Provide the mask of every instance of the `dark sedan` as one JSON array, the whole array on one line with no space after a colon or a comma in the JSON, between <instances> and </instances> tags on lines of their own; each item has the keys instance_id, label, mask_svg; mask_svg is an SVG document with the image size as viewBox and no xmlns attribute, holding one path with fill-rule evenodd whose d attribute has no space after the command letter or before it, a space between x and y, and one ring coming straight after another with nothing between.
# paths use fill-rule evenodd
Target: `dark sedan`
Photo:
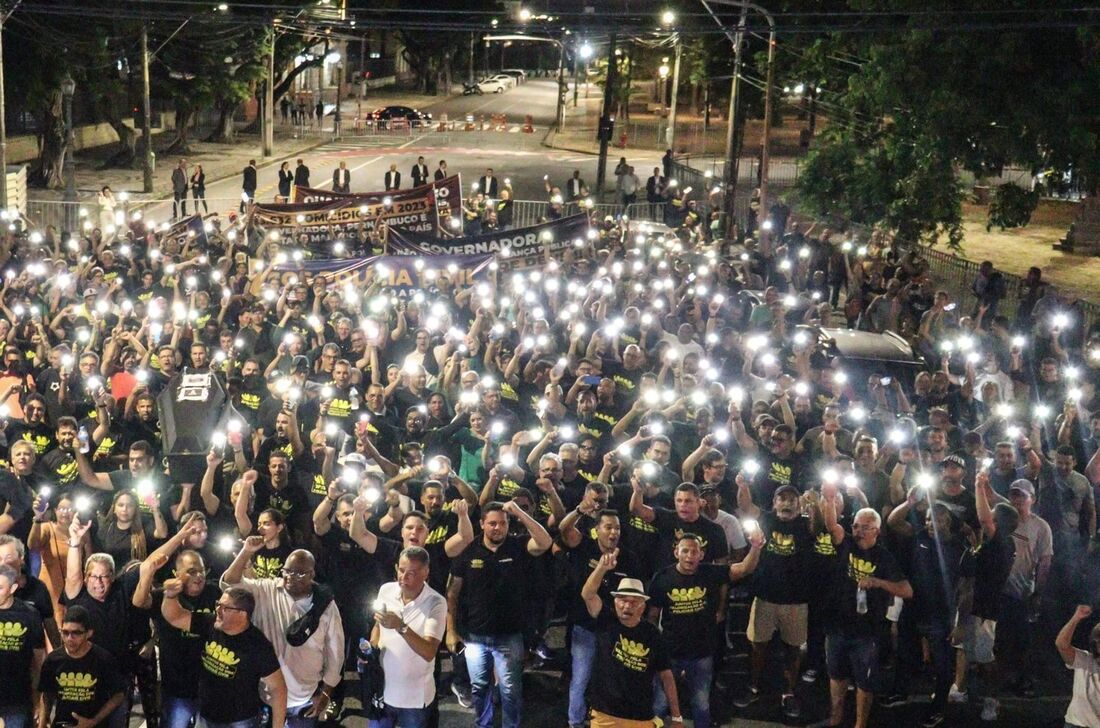
<instances>
[{"instance_id":1,"label":"dark sedan","mask_svg":"<svg viewBox=\"0 0 1100 728\"><path fill-rule=\"evenodd\" d=\"M369 114L369 119L386 124L397 119L406 120L411 127L424 126L430 124L432 117L430 113L420 111L411 107L396 105L391 105L376 109Z\"/></svg>"}]
</instances>

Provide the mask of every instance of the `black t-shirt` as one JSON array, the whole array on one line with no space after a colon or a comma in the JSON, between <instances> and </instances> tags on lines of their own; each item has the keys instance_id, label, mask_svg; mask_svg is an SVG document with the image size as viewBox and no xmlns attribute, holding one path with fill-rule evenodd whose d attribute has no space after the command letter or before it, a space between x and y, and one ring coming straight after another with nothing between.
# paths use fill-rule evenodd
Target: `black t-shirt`
<instances>
[{"instance_id":1,"label":"black t-shirt","mask_svg":"<svg viewBox=\"0 0 1100 728\"><path fill-rule=\"evenodd\" d=\"M772 512L763 512L759 520L766 539L754 577L755 594L765 601L778 604L799 604L808 602L810 587L806 582L810 576L814 562L814 538L810 530L808 518L800 516L790 521L783 521Z\"/></svg>"},{"instance_id":2,"label":"black t-shirt","mask_svg":"<svg viewBox=\"0 0 1100 728\"><path fill-rule=\"evenodd\" d=\"M959 577L970 577L975 578L972 614L982 619L997 619L1000 597L1013 565L1015 553L1015 545L1012 537L1004 538L995 537L984 541L978 547L967 550L963 555L959 570Z\"/></svg>"},{"instance_id":3,"label":"black t-shirt","mask_svg":"<svg viewBox=\"0 0 1100 728\"><path fill-rule=\"evenodd\" d=\"M661 569L654 577L648 589L651 598L648 606L661 609L661 631L672 658L701 658L713 655L717 636L717 624L716 619L724 592L723 588L728 582L728 567L714 564L700 564L695 574L682 574L675 565Z\"/></svg>"},{"instance_id":4,"label":"black t-shirt","mask_svg":"<svg viewBox=\"0 0 1100 728\"><path fill-rule=\"evenodd\" d=\"M43 622L54 619L53 600L48 589L41 580L24 572L20 577L24 582L19 587L17 593L17 599L28 605L37 612Z\"/></svg>"},{"instance_id":5,"label":"black t-shirt","mask_svg":"<svg viewBox=\"0 0 1100 728\"><path fill-rule=\"evenodd\" d=\"M775 456L770 452L765 451L760 454L760 469L753 479L752 487L754 503L763 510L771 510L775 491L783 485L792 485L803 493L806 489L802 480L804 468L804 459L797 456L782 459Z\"/></svg>"},{"instance_id":6,"label":"black t-shirt","mask_svg":"<svg viewBox=\"0 0 1100 728\"><path fill-rule=\"evenodd\" d=\"M656 517L654 523L658 531L657 556L657 569L668 566L675 562L674 547L679 538L686 534L692 534L700 538L700 545L704 552L703 563L713 563L728 556L728 546L724 531L720 526L701 514L694 522L688 522L679 517L674 510L657 507L653 509Z\"/></svg>"},{"instance_id":7,"label":"black t-shirt","mask_svg":"<svg viewBox=\"0 0 1100 728\"><path fill-rule=\"evenodd\" d=\"M660 672L671 668L671 661L665 643L656 627L644 620L632 628L624 627L610 610L609 602L604 602L604 612L600 616L600 625L598 629L595 665L589 687L589 703L593 709L612 716L629 720L650 721L653 717L654 676Z\"/></svg>"},{"instance_id":8,"label":"black t-shirt","mask_svg":"<svg viewBox=\"0 0 1100 728\"><path fill-rule=\"evenodd\" d=\"M254 578L279 578L283 567L287 559L294 549L285 536L275 547L264 547L255 553L250 560L253 572Z\"/></svg>"},{"instance_id":9,"label":"black t-shirt","mask_svg":"<svg viewBox=\"0 0 1100 728\"><path fill-rule=\"evenodd\" d=\"M60 599L62 605L67 606L75 604L85 607L89 612L91 619L90 627L94 630L92 641L105 649L116 658L120 658L125 654L132 640L137 638L131 627L130 611L137 608L132 607L132 598L140 575L136 568L128 572L116 577L102 602L92 597L84 586L75 599L70 599L63 593Z\"/></svg>"},{"instance_id":10,"label":"black t-shirt","mask_svg":"<svg viewBox=\"0 0 1100 728\"><path fill-rule=\"evenodd\" d=\"M935 499L948 505L958 518L975 530L980 529L980 525L977 515L975 495L972 491L964 489L955 495L949 495L941 491Z\"/></svg>"},{"instance_id":11,"label":"black t-shirt","mask_svg":"<svg viewBox=\"0 0 1100 728\"><path fill-rule=\"evenodd\" d=\"M870 577L892 582L902 581L904 577L893 555L880 542L868 549L861 549L850 534L836 547L840 561L839 568L835 570L830 592L833 600L832 623L827 626L829 630L851 636L868 637L878 636L886 619L886 612L893 602L893 597L884 590L877 588L867 590L867 612L860 615L857 610L857 593L859 580Z\"/></svg>"},{"instance_id":12,"label":"black t-shirt","mask_svg":"<svg viewBox=\"0 0 1100 728\"><path fill-rule=\"evenodd\" d=\"M62 450L58 448L54 448L41 457L36 465L36 471L57 483L59 487L63 489L73 485L79 480L79 474L75 458L71 452Z\"/></svg>"},{"instance_id":13,"label":"black t-shirt","mask_svg":"<svg viewBox=\"0 0 1100 728\"><path fill-rule=\"evenodd\" d=\"M569 593L570 595L568 617L570 623L591 630L596 629L596 620L590 616L580 594L582 587L599 562L601 551L598 543L588 532L592 520L587 517L581 517L589 523L582 532L582 540L575 548L568 550ZM621 580L628 577L641 578L642 570L635 555L620 544L616 569L605 576L598 590L599 595L606 605L613 600L611 591L617 588Z\"/></svg>"},{"instance_id":14,"label":"black t-shirt","mask_svg":"<svg viewBox=\"0 0 1100 728\"><path fill-rule=\"evenodd\" d=\"M199 686L196 678L200 676L203 642L196 633L177 629L164 619L161 610L163 595L157 592L153 598L152 612L160 649L161 686L165 695L180 698L198 698ZM215 605L221 592L214 584L208 583L197 597L191 597L184 593L179 596L180 605L194 614L213 615Z\"/></svg>"},{"instance_id":15,"label":"black t-shirt","mask_svg":"<svg viewBox=\"0 0 1100 728\"><path fill-rule=\"evenodd\" d=\"M495 551L486 547L482 538L469 546L452 564L452 577L463 579L459 603L459 624L464 634L499 635L523 632L528 606L525 602L526 584L531 567L531 559L527 551L528 536L508 536Z\"/></svg>"},{"instance_id":16,"label":"black t-shirt","mask_svg":"<svg viewBox=\"0 0 1100 728\"><path fill-rule=\"evenodd\" d=\"M443 510L428 523L429 532L423 547L429 552L430 569L428 583L432 588L442 594L446 594L446 584L450 569L451 559L446 553L445 546L448 539L458 532L458 516L452 511Z\"/></svg>"},{"instance_id":17,"label":"black t-shirt","mask_svg":"<svg viewBox=\"0 0 1100 728\"><path fill-rule=\"evenodd\" d=\"M214 627L215 617L209 614L192 614L190 629L203 643L201 653L201 669L199 673L199 694L202 707L200 713L205 720L214 723L230 723L258 717L261 709L259 681L278 670L280 666L272 645L259 629L252 624L240 634L229 635Z\"/></svg>"},{"instance_id":18,"label":"black t-shirt","mask_svg":"<svg viewBox=\"0 0 1100 728\"><path fill-rule=\"evenodd\" d=\"M116 694L123 690L123 682L115 658L99 645L92 644L89 651L81 658L72 658L60 647L46 657L42 667L39 687L42 692L55 696L55 710L51 726L75 725L74 713L88 718L93 716Z\"/></svg>"},{"instance_id":19,"label":"black t-shirt","mask_svg":"<svg viewBox=\"0 0 1100 728\"><path fill-rule=\"evenodd\" d=\"M32 701L31 688L31 669L34 650L44 648L45 644L42 620L36 608L16 598L8 609L0 610L0 674L3 678L0 682L0 708L31 708Z\"/></svg>"}]
</instances>

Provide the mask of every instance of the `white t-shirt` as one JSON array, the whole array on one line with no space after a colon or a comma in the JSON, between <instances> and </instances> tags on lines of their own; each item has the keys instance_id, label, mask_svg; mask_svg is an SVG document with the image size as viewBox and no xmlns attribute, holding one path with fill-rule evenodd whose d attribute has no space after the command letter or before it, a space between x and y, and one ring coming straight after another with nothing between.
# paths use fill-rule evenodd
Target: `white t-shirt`
<instances>
[{"instance_id":1,"label":"white t-shirt","mask_svg":"<svg viewBox=\"0 0 1100 728\"><path fill-rule=\"evenodd\" d=\"M384 701L387 705L398 708L419 709L430 705L435 697L434 660L426 661L409 646L404 637L395 630L380 627L381 664L385 675ZM411 602L403 603L398 582L388 582L379 589L378 597L389 611L399 614L410 630L423 637L442 639L446 628L447 604L444 597L425 584L420 594Z\"/></svg>"},{"instance_id":2,"label":"white t-shirt","mask_svg":"<svg viewBox=\"0 0 1100 728\"><path fill-rule=\"evenodd\" d=\"M1072 696L1064 718L1065 722L1087 728L1100 728L1100 666L1092 655L1082 649L1075 649L1075 658L1071 668L1074 672Z\"/></svg>"},{"instance_id":3,"label":"white t-shirt","mask_svg":"<svg viewBox=\"0 0 1100 728\"><path fill-rule=\"evenodd\" d=\"M1052 534L1049 525L1039 516L1032 514L1027 520L1022 519L1013 534L1015 545L1015 555L1013 565L1003 592L1018 599L1026 599L1034 593L1036 587L1035 578L1038 563L1043 557L1053 557Z\"/></svg>"},{"instance_id":4,"label":"white t-shirt","mask_svg":"<svg viewBox=\"0 0 1100 728\"><path fill-rule=\"evenodd\" d=\"M734 515L720 509L713 520L722 528L725 534L728 547L730 551L746 548L747 544L740 521Z\"/></svg>"}]
</instances>

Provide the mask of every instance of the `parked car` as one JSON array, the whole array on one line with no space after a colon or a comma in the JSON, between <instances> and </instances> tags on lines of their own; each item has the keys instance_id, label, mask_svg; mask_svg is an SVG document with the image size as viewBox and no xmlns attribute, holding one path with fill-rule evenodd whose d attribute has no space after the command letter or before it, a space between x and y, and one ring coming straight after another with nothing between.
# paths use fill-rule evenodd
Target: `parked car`
<instances>
[{"instance_id":1,"label":"parked car","mask_svg":"<svg viewBox=\"0 0 1100 728\"><path fill-rule=\"evenodd\" d=\"M502 93L513 86L514 80L509 77L505 77L499 75L484 79L477 83L483 93Z\"/></svg>"},{"instance_id":2,"label":"parked car","mask_svg":"<svg viewBox=\"0 0 1100 728\"><path fill-rule=\"evenodd\" d=\"M502 72L488 76L489 80L498 80L504 83L506 88L512 88L516 86L518 82L514 76Z\"/></svg>"},{"instance_id":3,"label":"parked car","mask_svg":"<svg viewBox=\"0 0 1100 728\"><path fill-rule=\"evenodd\" d=\"M752 310L756 307L764 304L765 296L764 291L744 289L736 293L736 313L738 318L737 323L741 330L747 330ZM785 302L786 318L789 325L797 325L803 323L808 309L818 303L803 295L793 295L781 294L779 299Z\"/></svg>"},{"instance_id":4,"label":"parked car","mask_svg":"<svg viewBox=\"0 0 1100 728\"><path fill-rule=\"evenodd\" d=\"M873 376L881 378L883 386L889 386L886 379L898 379L906 391L911 391L916 374L928 368L922 356L901 336L893 332L877 333L841 328L823 328L811 326L797 326L791 339L797 343L802 338L812 347L811 364L815 369L835 366L847 374L849 383L858 391L865 392L869 378Z\"/></svg>"},{"instance_id":5,"label":"parked car","mask_svg":"<svg viewBox=\"0 0 1100 728\"><path fill-rule=\"evenodd\" d=\"M410 107L398 105L391 105L376 109L369 114L368 118L378 122L387 122L397 119L405 119L411 127L424 126L430 124L432 117L430 113L420 111Z\"/></svg>"},{"instance_id":6,"label":"parked car","mask_svg":"<svg viewBox=\"0 0 1100 728\"><path fill-rule=\"evenodd\" d=\"M511 76L515 79L517 85L526 82L527 78L526 72L521 69L508 68L510 69L501 69L500 73Z\"/></svg>"}]
</instances>

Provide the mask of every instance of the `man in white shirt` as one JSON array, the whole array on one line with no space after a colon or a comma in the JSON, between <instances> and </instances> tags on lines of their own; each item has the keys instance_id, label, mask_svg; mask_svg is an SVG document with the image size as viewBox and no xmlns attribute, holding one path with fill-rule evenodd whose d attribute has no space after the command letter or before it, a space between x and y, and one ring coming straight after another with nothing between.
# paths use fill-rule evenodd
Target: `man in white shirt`
<instances>
[{"instance_id":1,"label":"man in white shirt","mask_svg":"<svg viewBox=\"0 0 1100 728\"><path fill-rule=\"evenodd\" d=\"M375 604L375 623L371 636L372 645L381 651L382 668L386 677L383 696L385 716L376 724L381 728L423 728L427 726L436 692L434 674L435 658L446 628L447 618L447 599L427 585L429 570L429 554L424 548L414 546L405 548L400 555L397 567L397 580L381 586Z\"/></svg>"},{"instance_id":2,"label":"man in white shirt","mask_svg":"<svg viewBox=\"0 0 1100 728\"><path fill-rule=\"evenodd\" d=\"M251 593L256 601L252 621L273 645L285 677L287 690L287 728L313 728L324 717L335 689L341 680L344 657L344 634L340 613L329 589L314 583L315 561L311 553L301 549L293 551L287 558L280 578L250 579L242 575L253 554L263 548L263 537L251 536L245 540L241 550L221 578L221 587L239 586ZM313 610L315 600L319 609Z\"/></svg>"}]
</instances>

